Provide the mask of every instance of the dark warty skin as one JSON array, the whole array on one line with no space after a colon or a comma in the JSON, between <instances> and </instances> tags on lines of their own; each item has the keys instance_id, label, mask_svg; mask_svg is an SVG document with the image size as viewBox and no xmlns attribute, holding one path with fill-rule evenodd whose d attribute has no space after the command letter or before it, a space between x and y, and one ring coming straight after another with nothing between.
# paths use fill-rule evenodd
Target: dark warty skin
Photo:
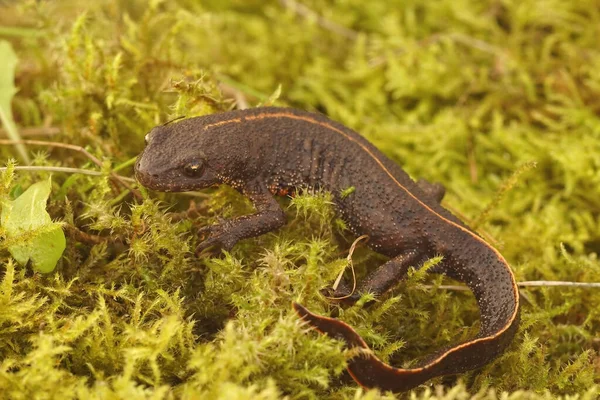
<instances>
[{"instance_id":1,"label":"dark warty skin","mask_svg":"<svg viewBox=\"0 0 600 400\"><path fill-rule=\"evenodd\" d=\"M481 326L479 334L469 341L442 349L411 369L394 368L380 361L351 327L338 320L316 315L297 303L293 305L300 317L321 332L345 341L347 346L365 348L365 353L348 361L348 371L360 385L398 392L408 390L436 376L461 373L485 365L502 353L512 340L518 325L519 296L514 277L505 259L491 246L439 204L445 190L442 186L424 181L415 182L398 166L357 133L321 115L292 109L270 107L235 111L188 119L154 128L146 137L147 146L135 165L136 177L142 185L157 191L189 191L226 183L251 199L257 213L230 220L204 229L201 234L209 236L197 246L197 252L212 248L230 249L240 240L273 231L285 224L285 215L273 195L287 194L299 188L319 189L331 192L338 212L355 235L369 235L369 247L391 258L363 280L347 302L354 302L366 291L380 296L405 277L410 266L419 267L426 259L442 254L444 259L430 271L464 282L473 292L480 308ZM335 295L349 294L348 285L343 285ZM347 188L354 188L348 196L340 195Z\"/></svg>"}]
</instances>

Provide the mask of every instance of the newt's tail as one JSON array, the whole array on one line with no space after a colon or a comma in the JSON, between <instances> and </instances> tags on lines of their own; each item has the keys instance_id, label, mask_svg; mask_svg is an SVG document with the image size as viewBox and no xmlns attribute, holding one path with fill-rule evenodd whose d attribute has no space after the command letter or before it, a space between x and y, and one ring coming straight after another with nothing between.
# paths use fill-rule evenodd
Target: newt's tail
<instances>
[{"instance_id":1,"label":"newt's tail","mask_svg":"<svg viewBox=\"0 0 600 400\"><path fill-rule=\"evenodd\" d=\"M348 371L354 380L364 388L378 388L384 391L401 392L409 390L421 384L434 377L462 372L482 366L501 353L510 342L518 325L517 320L501 334L491 340L487 338L481 338L439 351L426 362L415 368L407 369L395 368L385 363L375 356L361 337L352 327L339 320L313 314L300 304L294 302L293 307L300 318L307 322L318 331L331 337L345 341L348 348L359 348L365 350L358 355L348 361Z\"/></svg>"},{"instance_id":2,"label":"newt's tail","mask_svg":"<svg viewBox=\"0 0 600 400\"><path fill-rule=\"evenodd\" d=\"M514 276L504 258L494 249L479 239L472 251L448 252L448 256L439 264L433 268L432 272L445 274L466 283L473 292L479 305L481 317L481 326L479 334L473 339L438 351L419 363L413 368L407 369L395 368L383 362L375 356L361 337L352 327L339 320L314 314L299 304L293 302L293 308L302 319L320 332L344 341L349 348L358 348L364 350L348 361L348 371L357 383L366 388L376 387L386 391L401 392L415 387L434 377L460 373L481 367L496 358L510 343L517 329L519 320L519 295Z\"/></svg>"}]
</instances>

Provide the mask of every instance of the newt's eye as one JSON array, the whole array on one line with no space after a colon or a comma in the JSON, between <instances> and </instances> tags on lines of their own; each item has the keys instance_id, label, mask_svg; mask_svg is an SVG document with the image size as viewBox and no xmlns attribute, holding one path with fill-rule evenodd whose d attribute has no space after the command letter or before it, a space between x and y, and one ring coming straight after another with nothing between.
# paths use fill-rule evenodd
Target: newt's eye
<instances>
[{"instance_id":1,"label":"newt's eye","mask_svg":"<svg viewBox=\"0 0 600 400\"><path fill-rule=\"evenodd\" d=\"M204 171L205 167L203 162L201 161L193 161L189 163L184 167L184 173L189 177L198 177L202 175Z\"/></svg>"}]
</instances>

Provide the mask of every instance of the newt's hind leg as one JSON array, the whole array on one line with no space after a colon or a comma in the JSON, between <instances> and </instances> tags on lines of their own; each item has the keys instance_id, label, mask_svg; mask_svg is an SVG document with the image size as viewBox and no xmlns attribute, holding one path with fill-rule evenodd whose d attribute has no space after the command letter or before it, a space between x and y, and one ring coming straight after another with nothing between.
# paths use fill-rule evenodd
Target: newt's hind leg
<instances>
[{"instance_id":1,"label":"newt's hind leg","mask_svg":"<svg viewBox=\"0 0 600 400\"><path fill-rule=\"evenodd\" d=\"M405 277L408 272L409 266L418 267L423 257L415 251L410 251L392 258L372 272L360 282L355 292L350 296L342 301L351 305L356 302L363 293L372 293L379 296L385 293ZM346 282L339 287L335 293L335 297L341 297L349 295L352 289Z\"/></svg>"},{"instance_id":2,"label":"newt's hind leg","mask_svg":"<svg viewBox=\"0 0 600 400\"><path fill-rule=\"evenodd\" d=\"M416 182L418 187L430 197L436 200L438 203L441 202L445 194L446 189L442 184L438 183L432 183L424 179L420 179Z\"/></svg>"}]
</instances>

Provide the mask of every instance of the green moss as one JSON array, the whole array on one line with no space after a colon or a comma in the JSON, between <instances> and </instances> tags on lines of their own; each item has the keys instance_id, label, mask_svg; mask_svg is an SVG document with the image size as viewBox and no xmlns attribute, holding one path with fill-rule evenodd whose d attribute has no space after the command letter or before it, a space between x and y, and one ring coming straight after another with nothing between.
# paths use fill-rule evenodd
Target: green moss
<instances>
[{"instance_id":1,"label":"green moss","mask_svg":"<svg viewBox=\"0 0 600 400\"><path fill-rule=\"evenodd\" d=\"M79 1L41 2L29 0L0 4L0 37L11 42L19 59L12 113L23 134L55 132L47 139L82 146L102 161L102 177L55 173L48 210L53 219L66 223L67 247L55 273L46 276L14 263L6 249L8 242L0 229L0 393L15 399L43 398L226 399L332 398L381 399L394 396L363 390L340 377L349 354L338 342L305 330L291 311L291 301L300 301L317 312L336 312L357 329L383 359L406 367L443 345L473 336L478 328L478 309L471 293L444 289L445 280L418 271L369 309L363 307L368 295L352 308L339 308L323 296L344 266L353 239L333 210L329 193L305 194L281 201L289 222L279 231L244 241L220 257L194 257L198 227L252 211L251 203L229 188L210 189L198 197L142 191L137 197L108 178L111 170L131 176L131 160L143 147L143 136L154 126L180 116L203 115L244 105L275 104L320 111L360 132L414 177L441 182L448 188L444 204L499 248L510 262L519 280L558 280L600 283L600 103L600 19L596 0L441 1L302 1L315 15L295 8L292 1L98 1L84 9ZM481 370L462 375L458 381L439 378L403 397L419 399L506 399L597 398L600 380L600 293L596 288L523 288L522 324L514 342L504 355ZM83 154L70 150L29 146L35 165L97 168ZM0 197L13 200L33 183L49 178L48 172L16 172L10 167L0 176ZM358 278L385 260L360 244L352 256ZM18 158L13 147L2 146L0 160ZM352 187L341 193L352 197Z\"/></svg>"}]
</instances>

